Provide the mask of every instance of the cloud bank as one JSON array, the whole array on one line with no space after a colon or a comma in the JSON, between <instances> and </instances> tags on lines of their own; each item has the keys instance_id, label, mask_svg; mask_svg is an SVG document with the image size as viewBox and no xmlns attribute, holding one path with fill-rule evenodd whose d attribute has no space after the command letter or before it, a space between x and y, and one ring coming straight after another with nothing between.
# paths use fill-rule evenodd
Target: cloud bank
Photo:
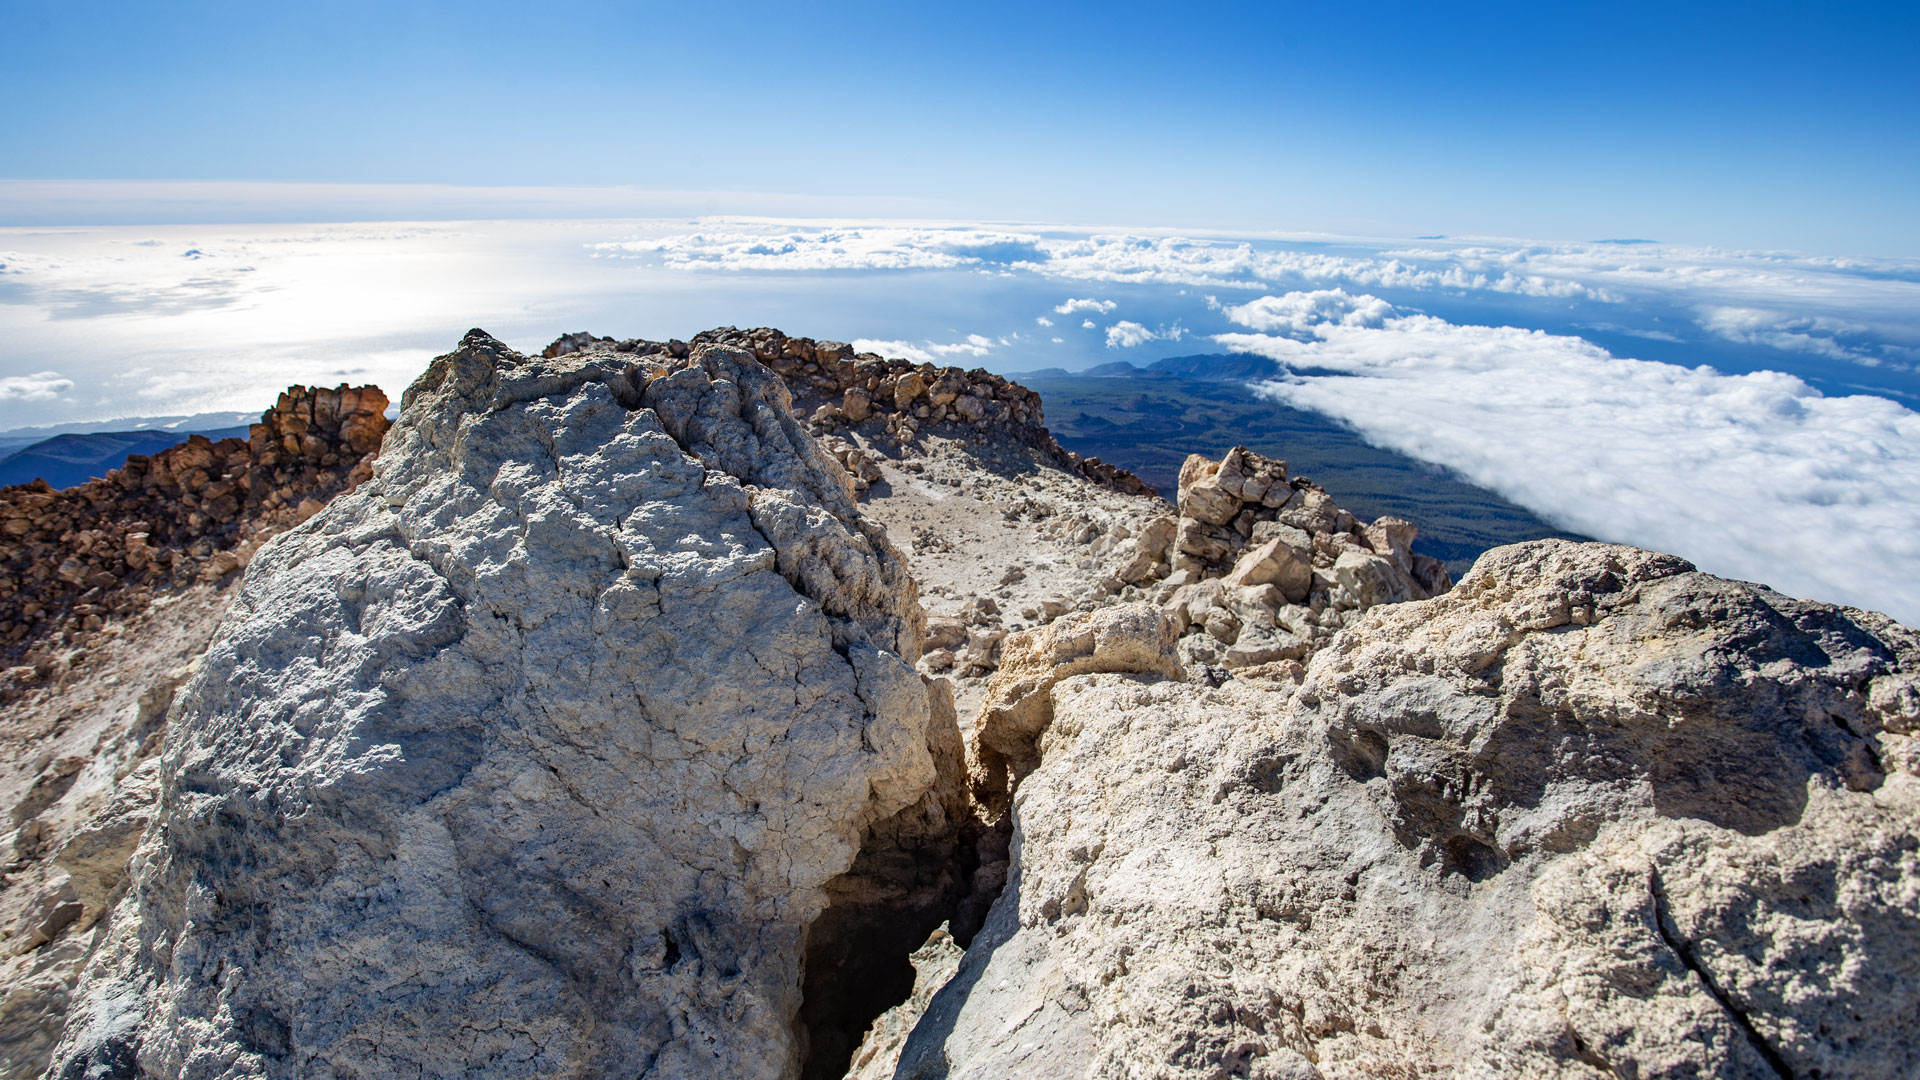
<instances>
[{"instance_id":1,"label":"cloud bank","mask_svg":"<svg viewBox=\"0 0 1920 1080\"><path fill-rule=\"evenodd\" d=\"M1724 250L1650 243L1523 244L1455 243L1400 248L1350 244L1346 254L1272 241L982 228L859 226L811 228L723 220L701 231L595 245L597 254L612 257L656 257L675 268L800 272L968 269L1001 274L1028 273L1052 279L1130 285L1168 285L1275 293L1327 287L1499 296L1600 305L1655 304L1676 309L1701 337L1905 371L1920 369L1920 262ZM1109 314L1113 301L1069 299L1056 312Z\"/></svg>"},{"instance_id":2,"label":"cloud bank","mask_svg":"<svg viewBox=\"0 0 1920 1080\"><path fill-rule=\"evenodd\" d=\"M1458 325L1429 316L1396 313L1376 297L1332 290L1267 297L1228 310L1237 323L1264 332L1215 335L1221 345L1317 373L1260 384L1262 396L1342 419L1378 445L1445 465L1576 532L1681 554L1712 573L1766 583L1789 594L1858 605L1919 625L1920 621L1920 415L1880 396L1826 397L1796 378L1775 372L1736 375L1617 357L1581 339L1509 327Z\"/></svg>"},{"instance_id":3,"label":"cloud bank","mask_svg":"<svg viewBox=\"0 0 1920 1080\"><path fill-rule=\"evenodd\" d=\"M1156 330L1132 321L1122 320L1106 328L1106 346L1111 349L1136 347L1156 340L1177 341L1183 337L1185 332L1181 325L1163 326Z\"/></svg>"},{"instance_id":4,"label":"cloud bank","mask_svg":"<svg viewBox=\"0 0 1920 1080\"><path fill-rule=\"evenodd\" d=\"M0 401L14 401L25 402L51 400L72 389L74 385L72 380L61 377L57 371L42 371L26 375L0 377Z\"/></svg>"},{"instance_id":5,"label":"cloud bank","mask_svg":"<svg viewBox=\"0 0 1920 1080\"><path fill-rule=\"evenodd\" d=\"M811 229L748 229L734 228L594 244L591 250L605 258L657 254L668 266L743 271L810 272L872 270L941 270L1030 264L1046 260L1035 235L976 229L873 226Z\"/></svg>"}]
</instances>

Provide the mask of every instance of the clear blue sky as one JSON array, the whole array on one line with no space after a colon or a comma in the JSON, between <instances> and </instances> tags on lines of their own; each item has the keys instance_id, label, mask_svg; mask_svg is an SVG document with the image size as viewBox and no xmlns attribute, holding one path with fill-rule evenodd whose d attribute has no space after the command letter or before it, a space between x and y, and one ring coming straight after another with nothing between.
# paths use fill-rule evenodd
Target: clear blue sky
<instances>
[{"instance_id":1,"label":"clear blue sky","mask_svg":"<svg viewBox=\"0 0 1920 1080\"><path fill-rule=\"evenodd\" d=\"M1622 236L1838 253L1920 256L1920 4L1104 4L502 3L113 3L0 0L0 179L205 179L492 185L611 185L921 199L943 216L1121 225L1507 235L1560 241Z\"/></svg>"}]
</instances>

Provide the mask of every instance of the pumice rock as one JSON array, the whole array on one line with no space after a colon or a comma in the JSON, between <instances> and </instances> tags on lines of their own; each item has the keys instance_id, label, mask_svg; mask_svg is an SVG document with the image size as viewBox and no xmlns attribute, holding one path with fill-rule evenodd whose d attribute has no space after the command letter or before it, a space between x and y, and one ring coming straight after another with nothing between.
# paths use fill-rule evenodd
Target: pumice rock
<instances>
[{"instance_id":1,"label":"pumice rock","mask_svg":"<svg viewBox=\"0 0 1920 1080\"><path fill-rule=\"evenodd\" d=\"M523 1076L784 1077L797 1072L807 1037L795 1025L808 932L871 830L888 823L891 844L941 810L940 769L956 770L958 737L913 669L925 631L912 579L881 531L857 513L845 470L798 426L781 380L741 351L707 346L680 357L588 354L529 360L476 330L413 384L370 481L259 551L198 675L178 694L161 759L159 806L133 859L132 882L80 987L52 1067L56 1076Z\"/></svg>"},{"instance_id":2,"label":"pumice rock","mask_svg":"<svg viewBox=\"0 0 1920 1080\"><path fill-rule=\"evenodd\" d=\"M1920 1072L1912 1019L1920 1013L1920 755L1919 634L1874 614L1801 601L1700 573L1674 557L1609 545L1544 541L1491 551L1444 597L1372 608L1310 659L1298 684L1232 678L1219 685L1090 673L1054 682L1039 765L1016 789L1010 882L959 966L907 1039L895 1080L1025 1077L1908 1077Z\"/></svg>"},{"instance_id":3,"label":"pumice rock","mask_svg":"<svg viewBox=\"0 0 1920 1080\"><path fill-rule=\"evenodd\" d=\"M1061 680L1092 673L1132 673L1177 681L1186 678L1175 647L1174 627L1157 610L1145 605L1122 605L1064 617L1046 626L1011 635L1004 646L999 666L990 681L975 735L975 757L984 772L975 785L978 796L991 812L1003 811L1007 792L1039 763L1037 741L1052 723L1052 690Z\"/></svg>"}]
</instances>

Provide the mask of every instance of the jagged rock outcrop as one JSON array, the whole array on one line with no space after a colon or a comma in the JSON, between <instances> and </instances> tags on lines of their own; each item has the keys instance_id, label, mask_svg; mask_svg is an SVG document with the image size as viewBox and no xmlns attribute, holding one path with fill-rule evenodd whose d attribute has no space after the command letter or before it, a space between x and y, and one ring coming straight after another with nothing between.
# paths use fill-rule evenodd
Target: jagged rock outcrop
<instances>
[{"instance_id":1,"label":"jagged rock outcrop","mask_svg":"<svg viewBox=\"0 0 1920 1080\"><path fill-rule=\"evenodd\" d=\"M110 619L146 609L157 591L232 574L267 536L315 513L329 498L366 478L387 427L387 397L375 386L333 388L291 386L250 430L249 438L211 442L201 435L152 456L136 454L105 476L58 492L39 482L0 489L0 648L24 668L9 683L46 678L47 672L33 673L29 646L96 632Z\"/></svg>"},{"instance_id":2,"label":"jagged rock outcrop","mask_svg":"<svg viewBox=\"0 0 1920 1080\"><path fill-rule=\"evenodd\" d=\"M1083 674L1054 683L1038 767L1017 788L1010 882L979 936L909 1038L896 1078L969 1077L1903 1077L1920 1070L1912 1023L1920 1013L1920 634L1874 614L1789 599L1756 586L1713 578L1672 557L1609 545L1545 541L1492 551L1446 596L1373 608L1314 655L1298 682L1230 678L1217 687L1145 674Z\"/></svg>"},{"instance_id":3,"label":"jagged rock outcrop","mask_svg":"<svg viewBox=\"0 0 1920 1080\"><path fill-rule=\"evenodd\" d=\"M1452 584L1443 563L1411 551L1417 531L1410 523L1386 515L1368 524L1339 508L1325 491L1304 478L1289 478L1286 464L1238 446L1218 462L1191 454L1179 476L1178 519L1160 519L1136 541L1119 576L1130 583L1165 579L1160 599L1183 639L1181 652L1189 662L1239 668L1300 661L1367 609L1377 605L1424 599L1446 592Z\"/></svg>"},{"instance_id":4,"label":"jagged rock outcrop","mask_svg":"<svg viewBox=\"0 0 1920 1080\"><path fill-rule=\"evenodd\" d=\"M940 426L991 433L996 439L1013 439L1046 451L1063 465L1098 484L1127 494L1154 495L1150 487L1126 470L1061 448L1046 429L1038 393L984 369L967 370L857 352L847 343L791 337L772 327L747 330L724 327L696 334L690 342L596 337L588 333L565 334L547 347L544 356L558 357L586 350L682 358L703 345L718 344L746 350L786 380L796 410L818 434L828 434L849 426L864 426L900 443L912 443L924 429Z\"/></svg>"},{"instance_id":5,"label":"jagged rock outcrop","mask_svg":"<svg viewBox=\"0 0 1920 1080\"><path fill-rule=\"evenodd\" d=\"M249 1076L386 1075L784 1077L800 1069L808 1035L796 1025L809 931L829 904L860 903L845 885L864 848L910 859L952 833L958 736L913 668L924 631L911 577L878 528L857 513L845 471L797 424L781 381L742 351L706 346L683 358L592 351L529 361L476 330L410 388L373 478L256 554L220 634L175 704L159 769L161 800L133 861L132 884L77 995L54 1067L58 1075ZM967 884L933 873L899 887L908 896L956 895Z\"/></svg>"}]
</instances>

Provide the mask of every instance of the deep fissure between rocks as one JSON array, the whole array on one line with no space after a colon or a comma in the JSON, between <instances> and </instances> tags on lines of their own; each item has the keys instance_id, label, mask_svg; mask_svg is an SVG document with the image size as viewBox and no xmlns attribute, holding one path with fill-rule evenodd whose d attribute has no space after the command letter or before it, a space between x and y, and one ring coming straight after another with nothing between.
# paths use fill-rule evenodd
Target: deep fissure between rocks
<instances>
[{"instance_id":1,"label":"deep fissure between rocks","mask_svg":"<svg viewBox=\"0 0 1920 1080\"><path fill-rule=\"evenodd\" d=\"M958 947L968 947L1004 884L1004 875L981 872L1006 856L1006 830L989 827L971 818L944 830L916 835L915 827L929 818L930 798L877 825L869 834L852 869L827 884L830 905L809 928L803 962L802 1001L796 1024L802 1059L801 1080L840 1080L876 1018L911 997L917 975L910 958L944 922Z\"/></svg>"}]
</instances>

